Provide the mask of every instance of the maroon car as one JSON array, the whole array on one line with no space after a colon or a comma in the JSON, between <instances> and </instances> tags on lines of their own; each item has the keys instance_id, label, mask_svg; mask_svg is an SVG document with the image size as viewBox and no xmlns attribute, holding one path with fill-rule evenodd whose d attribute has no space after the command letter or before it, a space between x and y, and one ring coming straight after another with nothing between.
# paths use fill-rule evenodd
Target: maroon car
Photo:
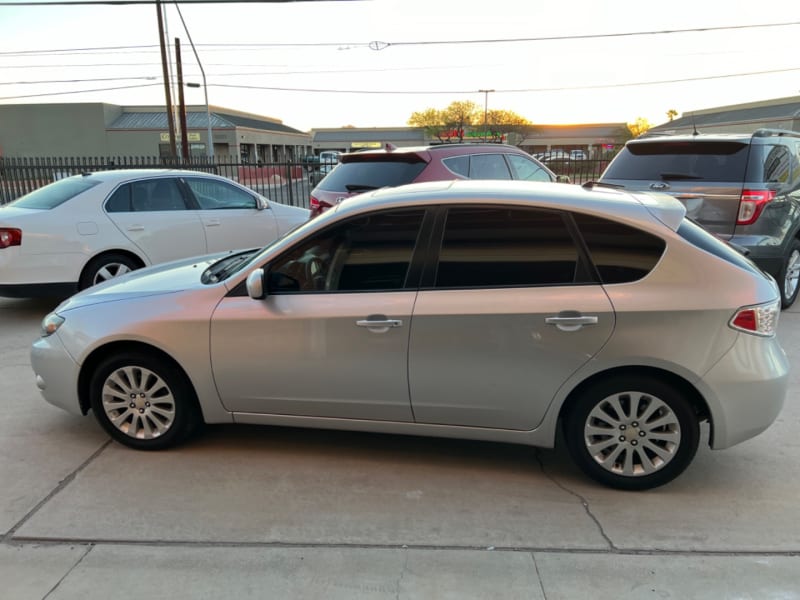
<instances>
[{"instance_id":1,"label":"maroon car","mask_svg":"<svg viewBox=\"0 0 800 600\"><path fill-rule=\"evenodd\" d=\"M396 148L388 144L384 150L354 152L342 155L339 164L312 190L310 198L311 217L316 216L345 199L359 193L384 187L392 187L415 182L461 179L473 179L551 181L568 181L568 178L558 176L526 152L513 145L485 144L449 144L415 147Z\"/></svg>"}]
</instances>

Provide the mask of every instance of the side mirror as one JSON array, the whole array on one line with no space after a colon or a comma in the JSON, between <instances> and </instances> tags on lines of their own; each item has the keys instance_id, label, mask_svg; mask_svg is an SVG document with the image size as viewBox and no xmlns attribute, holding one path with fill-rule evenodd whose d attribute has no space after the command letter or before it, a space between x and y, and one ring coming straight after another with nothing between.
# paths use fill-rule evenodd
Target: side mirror
<instances>
[{"instance_id":1,"label":"side mirror","mask_svg":"<svg viewBox=\"0 0 800 600\"><path fill-rule=\"evenodd\" d=\"M559 183L567 183L567 184L571 183L571 180L569 176L565 175L557 175L555 180Z\"/></svg>"},{"instance_id":2,"label":"side mirror","mask_svg":"<svg viewBox=\"0 0 800 600\"><path fill-rule=\"evenodd\" d=\"M256 300L264 299L266 295L264 271L261 267L252 271L248 276L246 280L246 286L249 297Z\"/></svg>"},{"instance_id":3,"label":"side mirror","mask_svg":"<svg viewBox=\"0 0 800 600\"><path fill-rule=\"evenodd\" d=\"M269 205L267 200L257 195L256 200L256 209L259 210L263 210L269 208Z\"/></svg>"}]
</instances>

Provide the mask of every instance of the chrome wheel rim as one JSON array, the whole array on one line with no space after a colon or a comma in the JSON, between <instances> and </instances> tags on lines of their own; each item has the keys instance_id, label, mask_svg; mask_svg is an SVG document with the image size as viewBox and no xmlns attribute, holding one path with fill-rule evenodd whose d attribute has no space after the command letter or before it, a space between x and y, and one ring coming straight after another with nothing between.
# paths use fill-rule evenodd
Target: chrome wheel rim
<instances>
[{"instance_id":1,"label":"chrome wheel rim","mask_svg":"<svg viewBox=\"0 0 800 600\"><path fill-rule=\"evenodd\" d=\"M105 380L102 391L102 404L105 414L113 426L128 437L144 440L157 438L167 432L174 422L175 416L175 402L172 392L162 378L152 371L138 366L126 366L114 370Z\"/></svg>"},{"instance_id":2,"label":"chrome wheel rim","mask_svg":"<svg viewBox=\"0 0 800 600\"><path fill-rule=\"evenodd\" d=\"M627 477L637 477L649 475L664 468L675 458L681 443L681 430L677 416L667 404L655 396L643 392L627 391L612 395L600 401L588 415L584 428L586 449L595 462L611 473Z\"/></svg>"},{"instance_id":3,"label":"chrome wheel rim","mask_svg":"<svg viewBox=\"0 0 800 600\"><path fill-rule=\"evenodd\" d=\"M786 300L791 299L797 290L798 282L800 279L800 251L794 249L788 258L784 286L784 295Z\"/></svg>"},{"instance_id":4,"label":"chrome wheel rim","mask_svg":"<svg viewBox=\"0 0 800 600\"><path fill-rule=\"evenodd\" d=\"M117 262L112 262L105 265L98 270L93 279L93 285L95 285L130 272L132 270L128 265Z\"/></svg>"}]
</instances>

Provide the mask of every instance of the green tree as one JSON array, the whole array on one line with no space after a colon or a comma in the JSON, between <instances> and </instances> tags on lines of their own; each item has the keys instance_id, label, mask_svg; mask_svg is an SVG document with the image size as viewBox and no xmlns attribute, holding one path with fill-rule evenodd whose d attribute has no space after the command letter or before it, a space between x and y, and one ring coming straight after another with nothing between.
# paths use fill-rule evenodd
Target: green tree
<instances>
[{"instance_id":1,"label":"green tree","mask_svg":"<svg viewBox=\"0 0 800 600\"><path fill-rule=\"evenodd\" d=\"M444 115L442 110L432 108L428 108L423 111L415 112L411 115L407 122L409 126L425 128L428 135L437 137L441 141L443 141L441 135L445 127Z\"/></svg>"},{"instance_id":2,"label":"green tree","mask_svg":"<svg viewBox=\"0 0 800 600\"><path fill-rule=\"evenodd\" d=\"M510 132L528 130L532 124L529 120L512 111L501 109L493 109L485 113L482 107L471 101L455 101L443 109L428 108L422 111L414 112L406 123L411 126L424 127L429 135L437 137L440 142L463 141L465 134L465 130L469 127L483 128L485 116L487 127L491 133L491 141L498 141L501 136Z\"/></svg>"}]
</instances>

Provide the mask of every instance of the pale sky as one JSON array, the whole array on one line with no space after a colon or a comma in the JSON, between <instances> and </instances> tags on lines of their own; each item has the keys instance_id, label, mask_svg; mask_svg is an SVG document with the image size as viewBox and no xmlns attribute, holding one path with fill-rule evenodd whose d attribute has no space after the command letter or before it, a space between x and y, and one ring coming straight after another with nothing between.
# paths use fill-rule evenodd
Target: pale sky
<instances>
[{"instance_id":1,"label":"pale sky","mask_svg":"<svg viewBox=\"0 0 800 600\"><path fill-rule=\"evenodd\" d=\"M642 116L654 125L667 121L667 110L685 111L800 95L800 11L796 0L727 1L567 0L563 2L524 0L360 0L332 2L182 4L181 11L206 72L210 104L276 118L295 128L405 126L412 111L445 107L455 100L471 100L482 107L512 110L538 124L631 122ZM103 102L125 105L165 105L155 6L14 6L0 0L0 104ZM199 70L175 6L166 7L168 40L180 37L185 81L201 82ZM185 89L186 104L204 104L203 89ZM724 27L736 29L700 32L691 30ZM123 86L129 89L86 91Z\"/></svg>"}]
</instances>

